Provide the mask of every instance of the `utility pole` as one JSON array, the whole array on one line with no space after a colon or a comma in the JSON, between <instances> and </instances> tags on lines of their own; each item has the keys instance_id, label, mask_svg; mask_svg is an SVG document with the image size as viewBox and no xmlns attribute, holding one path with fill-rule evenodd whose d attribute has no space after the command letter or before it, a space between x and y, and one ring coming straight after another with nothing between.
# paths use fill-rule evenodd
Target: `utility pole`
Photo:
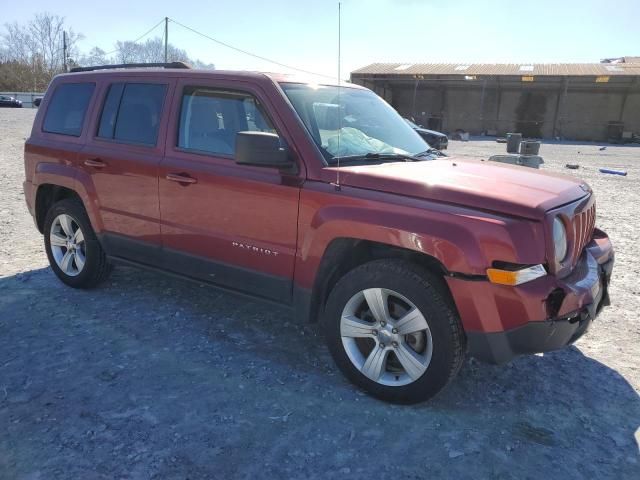
<instances>
[{"instance_id":1,"label":"utility pole","mask_svg":"<svg viewBox=\"0 0 640 480\"><path fill-rule=\"evenodd\" d=\"M64 71L66 74L67 70L67 36L66 31L63 31L63 65Z\"/></svg>"},{"instance_id":2,"label":"utility pole","mask_svg":"<svg viewBox=\"0 0 640 480\"><path fill-rule=\"evenodd\" d=\"M167 63L168 61L168 21L169 21L168 17L165 17L165 25L164 46L164 62Z\"/></svg>"}]
</instances>

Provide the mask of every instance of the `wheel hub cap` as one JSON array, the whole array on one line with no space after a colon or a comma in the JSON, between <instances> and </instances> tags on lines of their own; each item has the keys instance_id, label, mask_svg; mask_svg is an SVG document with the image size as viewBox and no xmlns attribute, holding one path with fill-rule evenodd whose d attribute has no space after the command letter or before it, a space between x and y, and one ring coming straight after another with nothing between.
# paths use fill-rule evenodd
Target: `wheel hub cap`
<instances>
[{"instance_id":1,"label":"wheel hub cap","mask_svg":"<svg viewBox=\"0 0 640 480\"><path fill-rule=\"evenodd\" d=\"M379 342L383 343L386 345L390 345L394 342L398 343L398 335L392 333L391 327L385 325L379 332Z\"/></svg>"}]
</instances>

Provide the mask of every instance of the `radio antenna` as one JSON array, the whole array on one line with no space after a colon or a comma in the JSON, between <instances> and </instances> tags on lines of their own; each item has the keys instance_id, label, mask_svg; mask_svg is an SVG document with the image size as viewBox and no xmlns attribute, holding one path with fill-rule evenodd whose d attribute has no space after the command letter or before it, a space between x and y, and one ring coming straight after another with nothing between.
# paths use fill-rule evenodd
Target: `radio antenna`
<instances>
[{"instance_id":1,"label":"radio antenna","mask_svg":"<svg viewBox=\"0 0 640 480\"><path fill-rule=\"evenodd\" d=\"M341 99L341 2L338 2L338 63L337 67L338 81L338 124L337 153L336 187L335 185L336 190L340 190L340 158L341 154L340 147L340 143L342 126Z\"/></svg>"}]
</instances>

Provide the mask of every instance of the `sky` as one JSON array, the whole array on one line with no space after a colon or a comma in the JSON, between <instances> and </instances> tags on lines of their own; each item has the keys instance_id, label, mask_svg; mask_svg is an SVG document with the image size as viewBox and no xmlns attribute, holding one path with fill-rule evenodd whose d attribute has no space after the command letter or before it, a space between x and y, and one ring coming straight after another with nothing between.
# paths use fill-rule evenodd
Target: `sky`
<instances>
[{"instance_id":1,"label":"sky","mask_svg":"<svg viewBox=\"0 0 640 480\"><path fill-rule=\"evenodd\" d=\"M347 78L350 71L375 62L428 63L521 63L598 62L601 58L640 54L640 0L539 0L531 2L499 0L342 0L341 78ZM287 65L334 77L338 75L338 2L333 0L229 0L110 0L99 2L80 0L33 0L19 5L11 0L0 0L1 22L26 22L37 12L48 11L65 17L67 25L86 36L79 46L86 53L95 45L106 51L113 51L116 40L134 40L166 16L226 43ZM286 72L290 70L234 51L203 38L173 23L169 23L169 41L187 52L190 57L215 64L215 68ZM162 36L162 24L147 37Z\"/></svg>"}]
</instances>

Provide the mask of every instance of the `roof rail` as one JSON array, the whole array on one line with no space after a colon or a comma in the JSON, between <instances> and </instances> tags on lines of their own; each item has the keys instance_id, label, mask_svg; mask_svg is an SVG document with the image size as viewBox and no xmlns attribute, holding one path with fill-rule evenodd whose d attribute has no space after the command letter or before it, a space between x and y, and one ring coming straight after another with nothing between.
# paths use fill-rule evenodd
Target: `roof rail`
<instances>
[{"instance_id":1,"label":"roof rail","mask_svg":"<svg viewBox=\"0 0 640 480\"><path fill-rule=\"evenodd\" d=\"M115 69L152 68L186 69L192 68L187 64L180 61L164 63L133 63L121 64L101 65L85 67L75 67L69 70L71 73L92 71L99 70Z\"/></svg>"}]
</instances>

